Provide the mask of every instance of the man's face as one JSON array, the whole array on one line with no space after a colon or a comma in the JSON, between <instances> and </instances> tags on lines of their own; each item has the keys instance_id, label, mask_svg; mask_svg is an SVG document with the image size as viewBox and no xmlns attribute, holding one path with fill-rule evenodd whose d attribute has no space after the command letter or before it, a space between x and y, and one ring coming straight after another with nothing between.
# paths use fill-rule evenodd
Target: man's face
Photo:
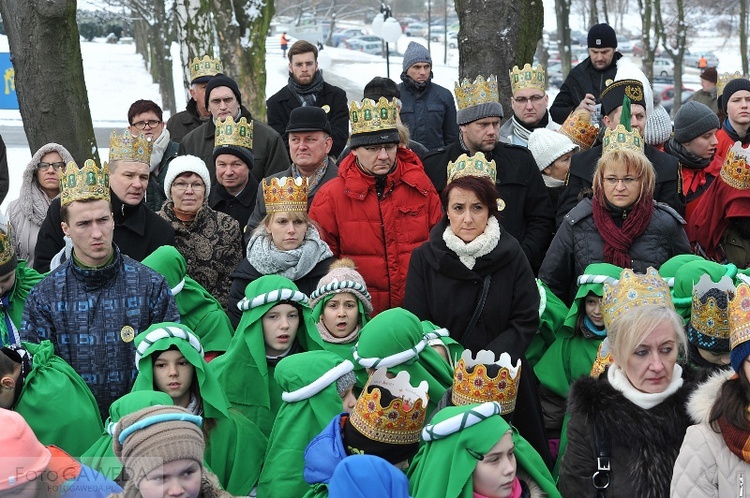
<instances>
[{"instance_id":1,"label":"man's face","mask_svg":"<svg viewBox=\"0 0 750 498\"><path fill-rule=\"evenodd\" d=\"M647 118L645 108L639 104L631 104L631 128L637 128L641 136L644 137L644 132ZM620 122L620 118L622 111L622 105L604 117L604 124L611 130L615 129Z\"/></svg>"},{"instance_id":2,"label":"man's face","mask_svg":"<svg viewBox=\"0 0 750 498\"><path fill-rule=\"evenodd\" d=\"M140 162L122 160L118 160L114 168L111 168L110 177L110 187L115 194L123 203L133 206L140 204L145 196L149 178L149 166Z\"/></svg>"},{"instance_id":3,"label":"man's face","mask_svg":"<svg viewBox=\"0 0 750 498\"><path fill-rule=\"evenodd\" d=\"M222 154L216 157L215 163L217 180L231 195L236 195L242 191L248 183L250 170L246 163L236 156L231 154Z\"/></svg>"},{"instance_id":4,"label":"man's face","mask_svg":"<svg viewBox=\"0 0 750 498\"><path fill-rule=\"evenodd\" d=\"M412 78L415 82L423 83L429 79L431 71L431 64L427 63L418 63L411 66L407 71L407 75Z\"/></svg>"},{"instance_id":5,"label":"man's face","mask_svg":"<svg viewBox=\"0 0 750 498\"><path fill-rule=\"evenodd\" d=\"M318 69L318 65L314 52L306 52L308 53L297 54L293 56L289 65L289 70L297 84L305 86L311 84Z\"/></svg>"},{"instance_id":6,"label":"man's face","mask_svg":"<svg viewBox=\"0 0 750 498\"><path fill-rule=\"evenodd\" d=\"M206 87L207 83L196 83L192 84L189 91L192 99L196 102L198 111L201 116L207 116L210 114L205 105L205 95Z\"/></svg>"},{"instance_id":7,"label":"man's face","mask_svg":"<svg viewBox=\"0 0 750 498\"><path fill-rule=\"evenodd\" d=\"M134 116L128 129L133 136L137 136L142 133L151 141L158 139L164 128L164 124L153 111L149 111Z\"/></svg>"},{"instance_id":8,"label":"man's face","mask_svg":"<svg viewBox=\"0 0 750 498\"><path fill-rule=\"evenodd\" d=\"M746 126L750 125L750 91L744 90L739 90L730 96L727 102L727 115L732 125L736 124L742 126Z\"/></svg>"},{"instance_id":9,"label":"man's face","mask_svg":"<svg viewBox=\"0 0 750 498\"><path fill-rule=\"evenodd\" d=\"M595 69L600 71L604 70L610 66L614 58L615 48L589 48L588 51L591 62Z\"/></svg>"},{"instance_id":10,"label":"man's face","mask_svg":"<svg viewBox=\"0 0 750 498\"><path fill-rule=\"evenodd\" d=\"M498 143L500 121L500 117L487 117L464 125L460 125L460 129L464 143L469 149L469 151L473 154L479 151L486 152L492 151Z\"/></svg>"},{"instance_id":11,"label":"man's face","mask_svg":"<svg viewBox=\"0 0 750 498\"><path fill-rule=\"evenodd\" d=\"M323 131L303 131L301 132L289 132L289 138L290 154L293 162L300 170L300 172L312 175L315 170L323 164L324 159L330 151L332 146L332 138Z\"/></svg>"},{"instance_id":12,"label":"man's face","mask_svg":"<svg viewBox=\"0 0 750 498\"><path fill-rule=\"evenodd\" d=\"M546 114L548 102L548 96L540 90L528 88L517 91L511 100L513 110L516 117L522 124L530 126L538 124Z\"/></svg>"},{"instance_id":13,"label":"man's face","mask_svg":"<svg viewBox=\"0 0 750 498\"><path fill-rule=\"evenodd\" d=\"M709 92L710 91L716 88L716 84L712 82L702 78L701 77L700 82L703 91Z\"/></svg>"},{"instance_id":14,"label":"man's face","mask_svg":"<svg viewBox=\"0 0 750 498\"><path fill-rule=\"evenodd\" d=\"M112 254L113 244L114 219L108 202L103 199L90 202L81 202L75 201L68 205L68 221L61 222L63 233L71 239L76 257L86 266L100 266L106 262Z\"/></svg>"},{"instance_id":15,"label":"man's face","mask_svg":"<svg viewBox=\"0 0 750 498\"><path fill-rule=\"evenodd\" d=\"M224 120L230 116L235 117L238 115L240 108L240 104L232 91L229 87L215 87L209 96L209 111L215 119Z\"/></svg>"},{"instance_id":16,"label":"man's face","mask_svg":"<svg viewBox=\"0 0 750 498\"><path fill-rule=\"evenodd\" d=\"M361 146L351 150L357 159L359 164L365 171L374 175L381 176L388 174L395 162L397 153L398 144L394 143L390 144Z\"/></svg>"}]
</instances>

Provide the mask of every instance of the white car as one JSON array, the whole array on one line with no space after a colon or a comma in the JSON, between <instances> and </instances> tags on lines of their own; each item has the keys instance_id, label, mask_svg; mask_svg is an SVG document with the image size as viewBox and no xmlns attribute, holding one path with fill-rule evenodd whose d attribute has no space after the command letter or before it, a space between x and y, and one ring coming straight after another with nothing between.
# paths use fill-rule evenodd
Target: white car
<instances>
[{"instance_id":1,"label":"white car","mask_svg":"<svg viewBox=\"0 0 750 498\"><path fill-rule=\"evenodd\" d=\"M674 77L674 64L672 60L668 58L655 58L653 65L653 76Z\"/></svg>"}]
</instances>

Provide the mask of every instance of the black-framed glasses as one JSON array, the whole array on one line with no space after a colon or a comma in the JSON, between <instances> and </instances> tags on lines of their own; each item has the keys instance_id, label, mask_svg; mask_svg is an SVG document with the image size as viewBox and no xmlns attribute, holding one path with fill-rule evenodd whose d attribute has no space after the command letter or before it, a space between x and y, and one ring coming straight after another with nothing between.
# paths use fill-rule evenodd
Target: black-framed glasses
<instances>
[{"instance_id":1,"label":"black-framed glasses","mask_svg":"<svg viewBox=\"0 0 750 498\"><path fill-rule=\"evenodd\" d=\"M144 120L146 121L141 121L135 122L131 125L140 130L142 130L146 128L146 127L151 128L151 129L156 127L163 122L159 120Z\"/></svg>"},{"instance_id":2,"label":"black-framed glasses","mask_svg":"<svg viewBox=\"0 0 750 498\"><path fill-rule=\"evenodd\" d=\"M57 171L64 167L66 163L62 162L55 162L51 163L41 162L37 164L37 169L43 171L47 171L50 167Z\"/></svg>"},{"instance_id":3,"label":"black-framed glasses","mask_svg":"<svg viewBox=\"0 0 750 498\"><path fill-rule=\"evenodd\" d=\"M542 100L544 97L544 95L533 95L529 97L512 97L515 102L519 104L526 105L529 101L533 104L535 104Z\"/></svg>"}]
</instances>

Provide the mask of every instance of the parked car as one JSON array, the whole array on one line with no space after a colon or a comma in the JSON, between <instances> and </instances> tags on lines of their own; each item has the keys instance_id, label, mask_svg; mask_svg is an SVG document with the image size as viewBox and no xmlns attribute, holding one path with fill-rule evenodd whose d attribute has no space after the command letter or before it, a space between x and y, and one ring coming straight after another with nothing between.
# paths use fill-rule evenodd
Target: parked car
<instances>
[{"instance_id":1,"label":"parked car","mask_svg":"<svg viewBox=\"0 0 750 498\"><path fill-rule=\"evenodd\" d=\"M383 52L382 40L376 36L362 36L347 39L345 42L345 48L370 54L377 55L381 55Z\"/></svg>"},{"instance_id":2,"label":"parked car","mask_svg":"<svg viewBox=\"0 0 750 498\"><path fill-rule=\"evenodd\" d=\"M426 36L427 31L427 27L424 23L418 22L413 22L408 25L404 31L404 34L409 37L422 37Z\"/></svg>"},{"instance_id":3,"label":"parked car","mask_svg":"<svg viewBox=\"0 0 750 498\"><path fill-rule=\"evenodd\" d=\"M623 35L617 35L616 40L617 38L617 51L624 53L629 53L633 51L633 47L632 43L629 38Z\"/></svg>"},{"instance_id":4,"label":"parked car","mask_svg":"<svg viewBox=\"0 0 750 498\"><path fill-rule=\"evenodd\" d=\"M439 42L443 40L446 32L444 25L430 25L430 37L431 41Z\"/></svg>"},{"instance_id":5,"label":"parked car","mask_svg":"<svg viewBox=\"0 0 750 498\"><path fill-rule=\"evenodd\" d=\"M660 96L661 96L662 102L674 99L675 89L674 85L664 87L661 91ZM690 88L683 85L682 90L683 93L688 92L694 93L695 89Z\"/></svg>"},{"instance_id":6,"label":"parked car","mask_svg":"<svg viewBox=\"0 0 750 498\"><path fill-rule=\"evenodd\" d=\"M693 52L686 49L683 60L685 66L692 67L700 67L700 63L699 63L701 56L705 57L707 63L707 67L718 67L719 61L718 57L712 52L705 51Z\"/></svg>"},{"instance_id":7,"label":"parked car","mask_svg":"<svg viewBox=\"0 0 750 498\"><path fill-rule=\"evenodd\" d=\"M654 76L669 77L674 77L674 64L672 60L668 58L664 58L656 57L653 62L653 72Z\"/></svg>"},{"instance_id":8,"label":"parked car","mask_svg":"<svg viewBox=\"0 0 750 498\"><path fill-rule=\"evenodd\" d=\"M358 28L350 28L335 32L331 38L331 45L336 48L349 38L353 37L362 36L366 34L362 29Z\"/></svg>"},{"instance_id":9,"label":"parked car","mask_svg":"<svg viewBox=\"0 0 750 498\"><path fill-rule=\"evenodd\" d=\"M451 33L453 34L449 34L448 41L448 46L453 49L458 48L457 35L457 33Z\"/></svg>"},{"instance_id":10,"label":"parked car","mask_svg":"<svg viewBox=\"0 0 750 498\"><path fill-rule=\"evenodd\" d=\"M559 87L563 84L562 65L559 63L558 63L547 66L547 84L554 86Z\"/></svg>"},{"instance_id":11,"label":"parked car","mask_svg":"<svg viewBox=\"0 0 750 498\"><path fill-rule=\"evenodd\" d=\"M667 100L663 100L661 104L670 115L672 111L674 102L674 93L672 90L672 97ZM694 94L694 90L687 89L683 89L683 91L681 95L681 99L683 104Z\"/></svg>"}]
</instances>

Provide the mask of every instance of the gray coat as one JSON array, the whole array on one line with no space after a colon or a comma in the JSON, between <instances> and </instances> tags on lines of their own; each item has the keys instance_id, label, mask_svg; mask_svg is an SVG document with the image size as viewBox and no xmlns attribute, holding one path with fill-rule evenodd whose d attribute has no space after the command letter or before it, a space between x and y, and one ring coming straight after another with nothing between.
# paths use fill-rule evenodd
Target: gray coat
<instances>
[{"instance_id":1,"label":"gray coat","mask_svg":"<svg viewBox=\"0 0 750 498\"><path fill-rule=\"evenodd\" d=\"M566 215L548 250L539 272L539 278L562 300L569 306L575 294L577 277L582 274L589 263L604 262L604 242L594 222L592 200L587 198L583 200ZM658 268L667 260L673 256L691 252L688 240L683 227L685 222L676 211L665 204L656 203L651 221L645 231L634 240L628 251L631 258L631 267L637 272L644 273L648 267Z\"/></svg>"}]
</instances>

